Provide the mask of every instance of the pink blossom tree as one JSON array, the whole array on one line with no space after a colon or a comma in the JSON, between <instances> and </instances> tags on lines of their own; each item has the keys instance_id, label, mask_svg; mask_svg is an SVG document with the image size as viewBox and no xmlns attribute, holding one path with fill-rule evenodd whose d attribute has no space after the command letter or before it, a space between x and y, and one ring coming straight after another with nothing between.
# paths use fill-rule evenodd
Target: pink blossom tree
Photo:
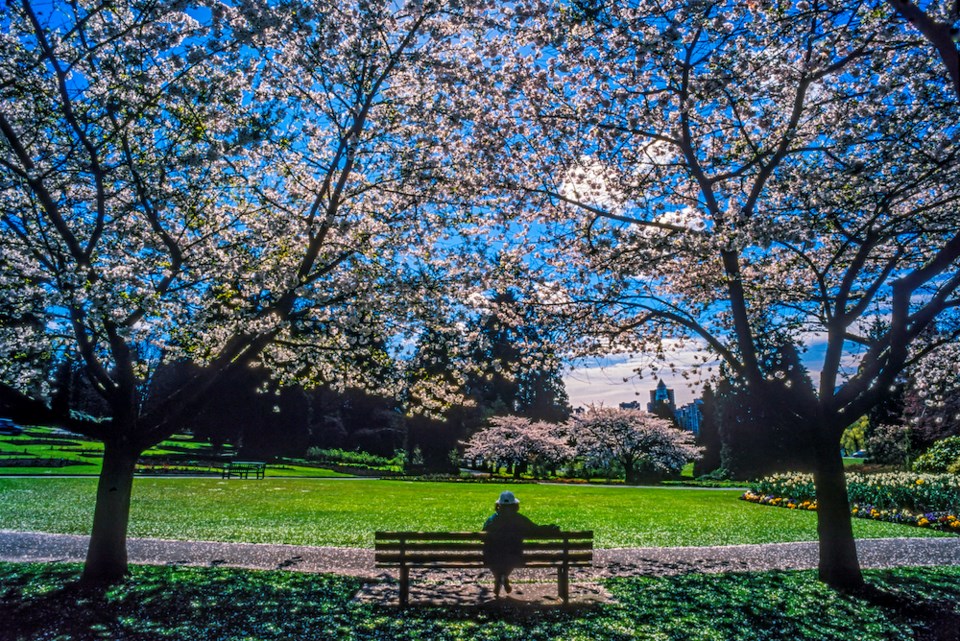
<instances>
[{"instance_id":1,"label":"pink blossom tree","mask_svg":"<svg viewBox=\"0 0 960 641\"><path fill-rule=\"evenodd\" d=\"M515 474L519 474L521 466L532 464L535 470L541 470L557 466L573 458L574 451L570 445L563 425L531 420L522 416L493 416L486 426L473 434L469 440L464 443L463 457L467 459L479 459L498 468L505 466L513 468Z\"/></svg>"},{"instance_id":2,"label":"pink blossom tree","mask_svg":"<svg viewBox=\"0 0 960 641\"><path fill-rule=\"evenodd\" d=\"M675 428L669 421L643 411L592 406L584 414L575 416L570 420L568 429L574 441L578 454L587 461L605 465L614 460L622 466L627 484L635 484L645 477L679 473L683 466L700 458L702 449L694 445L694 433Z\"/></svg>"},{"instance_id":3,"label":"pink blossom tree","mask_svg":"<svg viewBox=\"0 0 960 641\"><path fill-rule=\"evenodd\" d=\"M490 418L487 426L477 431L465 442L463 455L465 459L480 460L496 469L506 466L519 473L519 466L526 462L531 448L531 441L527 432L530 423L529 419L515 416L500 416Z\"/></svg>"},{"instance_id":4,"label":"pink blossom tree","mask_svg":"<svg viewBox=\"0 0 960 641\"><path fill-rule=\"evenodd\" d=\"M838 588L862 586L838 442L846 426L881 401L902 371L958 339L960 235L957 231L957 102L938 65L903 25L868 3L795 4L665 2L585 3L517 15L512 40L524 45L497 69L497 86L505 89L504 118L516 126L504 135L518 212L538 239L542 281L561 293L544 302L573 322L581 351L649 354L667 368L676 352L698 350L703 372L722 362L799 440L812 446L816 470L821 579ZM821 344L811 386L801 350L814 339ZM889 323L885 332L872 336L867 330L878 316Z\"/></svg>"},{"instance_id":5,"label":"pink blossom tree","mask_svg":"<svg viewBox=\"0 0 960 641\"><path fill-rule=\"evenodd\" d=\"M573 460L577 452L572 445L567 424L553 423L542 421L532 421L527 429L531 443L528 457L534 472L535 476L544 476L549 472L556 472L557 468Z\"/></svg>"},{"instance_id":6,"label":"pink blossom tree","mask_svg":"<svg viewBox=\"0 0 960 641\"><path fill-rule=\"evenodd\" d=\"M461 80L480 76L473 33L479 3L254 1L241 3L121 0L112 2L42 3L24 0L9 4L0 18L0 248L0 382L4 404L28 420L56 422L105 443L84 580L115 581L127 571L126 542L134 465L140 452L176 431L218 380L257 361L269 366L282 381L362 386L366 383L362 363L391 361L390 347L407 328L421 328L443 300L445 264L459 249L442 238L471 216L461 208L477 170L461 160L474 104ZM104 420L88 420L50 405L52 362L77 361L108 409ZM169 391L151 387L151 373L176 360L203 365L187 383Z\"/></svg>"}]
</instances>

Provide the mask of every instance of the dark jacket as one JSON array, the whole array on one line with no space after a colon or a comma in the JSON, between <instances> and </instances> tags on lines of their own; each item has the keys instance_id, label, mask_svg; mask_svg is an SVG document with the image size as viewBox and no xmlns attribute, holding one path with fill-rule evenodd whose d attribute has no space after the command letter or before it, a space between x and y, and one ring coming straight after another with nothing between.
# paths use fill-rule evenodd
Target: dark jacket
<instances>
[{"instance_id":1,"label":"dark jacket","mask_svg":"<svg viewBox=\"0 0 960 641\"><path fill-rule=\"evenodd\" d=\"M514 511L499 511L487 519L483 527L487 534L484 544L483 555L485 565L496 571L507 571L522 565L523 537L528 535L555 532L559 531L558 525L537 525L525 516Z\"/></svg>"}]
</instances>

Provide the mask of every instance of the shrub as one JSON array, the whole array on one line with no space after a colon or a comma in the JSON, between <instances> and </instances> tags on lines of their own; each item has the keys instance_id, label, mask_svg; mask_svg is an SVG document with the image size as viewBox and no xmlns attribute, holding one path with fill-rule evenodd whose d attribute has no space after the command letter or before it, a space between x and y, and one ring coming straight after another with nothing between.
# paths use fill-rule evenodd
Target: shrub
<instances>
[{"instance_id":1,"label":"shrub","mask_svg":"<svg viewBox=\"0 0 960 641\"><path fill-rule=\"evenodd\" d=\"M866 439L866 446L871 462L877 463L903 465L910 451L910 443L909 434L904 426L891 424L880 424L875 427Z\"/></svg>"},{"instance_id":2,"label":"shrub","mask_svg":"<svg viewBox=\"0 0 960 641\"><path fill-rule=\"evenodd\" d=\"M912 469L917 472L939 473L946 472L957 473L960 469L960 436L952 436L936 442L923 454L916 460Z\"/></svg>"},{"instance_id":3,"label":"shrub","mask_svg":"<svg viewBox=\"0 0 960 641\"><path fill-rule=\"evenodd\" d=\"M697 477L697 481L726 481L731 480L732 477L729 471L723 467L719 467L708 473Z\"/></svg>"},{"instance_id":4,"label":"shrub","mask_svg":"<svg viewBox=\"0 0 960 641\"><path fill-rule=\"evenodd\" d=\"M306 457L309 460L324 463L352 466L373 467L385 467L397 465L397 457L391 458L375 455L361 451L350 451L339 449L327 449L316 447L312 447L307 450Z\"/></svg>"}]
</instances>

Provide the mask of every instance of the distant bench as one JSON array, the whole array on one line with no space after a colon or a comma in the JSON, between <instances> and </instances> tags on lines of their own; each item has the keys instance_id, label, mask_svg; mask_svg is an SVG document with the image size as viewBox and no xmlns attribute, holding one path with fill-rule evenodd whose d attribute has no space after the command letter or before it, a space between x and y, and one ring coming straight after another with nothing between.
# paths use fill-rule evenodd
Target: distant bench
<instances>
[{"instance_id":1,"label":"distant bench","mask_svg":"<svg viewBox=\"0 0 960 641\"><path fill-rule=\"evenodd\" d=\"M448 568L484 568L483 551L484 532L381 532L375 532L375 559L377 568L399 567L400 594L399 598L400 606L405 607L409 600L409 568L443 569ZM558 595L566 605L569 601L569 568L591 566L593 556L593 531L559 531L552 533L525 536L523 550L524 568L557 568L558 584Z\"/></svg>"},{"instance_id":2,"label":"distant bench","mask_svg":"<svg viewBox=\"0 0 960 641\"><path fill-rule=\"evenodd\" d=\"M266 467L266 462L250 461L227 461L222 468L222 478L229 478L235 476L241 479L248 479L252 473L255 479L264 479Z\"/></svg>"}]
</instances>

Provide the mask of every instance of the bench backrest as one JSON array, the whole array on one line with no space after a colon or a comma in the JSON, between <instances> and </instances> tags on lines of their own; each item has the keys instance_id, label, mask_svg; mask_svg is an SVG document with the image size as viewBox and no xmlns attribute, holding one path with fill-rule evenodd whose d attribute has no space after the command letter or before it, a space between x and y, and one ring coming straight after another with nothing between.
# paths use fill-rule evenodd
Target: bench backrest
<instances>
[{"instance_id":1,"label":"bench backrest","mask_svg":"<svg viewBox=\"0 0 960 641\"><path fill-rule=\"evenodd\" d=\"M486 532L375 532L375 559L377 567L413 566L466 568L483 566L483 544ZM552 533L524 536L523 557L527 567L579 567L588 566L592 563L593 531L560 531Z\"/></svg>"}]
</instances>

